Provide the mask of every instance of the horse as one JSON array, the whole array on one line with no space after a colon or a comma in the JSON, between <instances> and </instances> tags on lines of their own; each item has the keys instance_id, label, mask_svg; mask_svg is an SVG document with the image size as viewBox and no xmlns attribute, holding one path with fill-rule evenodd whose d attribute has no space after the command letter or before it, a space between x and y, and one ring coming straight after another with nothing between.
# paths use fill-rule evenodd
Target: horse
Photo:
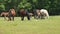
<instances>
[{"instance_id":1,"label":"horse","mask_svg":"<svg viewBox=\"0 0 60 34\"><path fill-rule=\"evenodd\" d=\"M9 17L8 15L9 20L14 20L14 17L16 14L15 10L13 8L9 10Z\"/></svg>"},{"instance_id":2,"label":"horse","mask_svg":"<svg viewBox=\"0 0 60 34\"><path fill-rule=\"evenodd\" d=\"M47 10L45 9L41 9L40 11L41 15L40 15L42 19L50 18L49 17L49 15Z\"/></svg>"},{"instance_id":3,"label":"horse","mask_svg":"<svg viewBox=\"0 0 60 34\"><path fill-rule=\"evenodd\" d=\"M27 19L30 20L30 16L29 15L28 10L24 9L20 9L19 11L21 18L22 22L23 21L25 16L27 16Z\"/></svg>"},{"instance_id":4,"label":"horse","mask_svg":"<svg viewBox=\"0 0 60 34\"><path fill-rule=\"evenodd\" d=\"M7 17L9 12L2 12L0 16L4 16L4 19L7 20L6 17Z\"/></svg>"},{"instance_id":5,"label":"horse","mask_svg":"<svg viewBox=\"0 0 60 34\"><path fill-rule=\"evenodd\" d=\"M41 14L39 9L35 9L34 14L34 18L38 18L36 19L40 18L40 16Z\"/></svg>"}]
</instances>

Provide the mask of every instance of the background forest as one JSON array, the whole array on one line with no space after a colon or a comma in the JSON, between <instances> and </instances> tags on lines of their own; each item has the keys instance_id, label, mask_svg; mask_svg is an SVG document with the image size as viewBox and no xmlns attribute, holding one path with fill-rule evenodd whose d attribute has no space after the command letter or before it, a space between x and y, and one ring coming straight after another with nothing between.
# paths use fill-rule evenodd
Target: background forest
<instances>
[{"instance_id":1,"label":"background forest","mask_svg":"<svg viewBox=\"0 0 60 34\"><path fill-rule=\"evenodd\" d=\"M43 9L47 9L50 15L60 15L60 0L0 0L0 13L3 11L7 11L11 8L12 8L13 6L17 13L20 8L33 9L37 9L38 8Z\"/></svg>"}]
</instances>

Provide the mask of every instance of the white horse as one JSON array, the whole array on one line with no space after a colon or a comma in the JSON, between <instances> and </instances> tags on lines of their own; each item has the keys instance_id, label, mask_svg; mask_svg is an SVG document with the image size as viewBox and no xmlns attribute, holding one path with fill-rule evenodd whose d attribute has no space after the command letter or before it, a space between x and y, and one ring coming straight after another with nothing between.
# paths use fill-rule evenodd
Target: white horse
<instances>
[{"instance_id":1,"label":"white horse","mask_svg":"<svg viewBox=\"0 0 60 34\"><path fill-rule=\"evenodd\" d=\"M47 10L46 9L42 9L40 10L41 16L41 18L45 18L43 19L48 18L49 18L49 15Z\"/></svg>"}]
</instances>

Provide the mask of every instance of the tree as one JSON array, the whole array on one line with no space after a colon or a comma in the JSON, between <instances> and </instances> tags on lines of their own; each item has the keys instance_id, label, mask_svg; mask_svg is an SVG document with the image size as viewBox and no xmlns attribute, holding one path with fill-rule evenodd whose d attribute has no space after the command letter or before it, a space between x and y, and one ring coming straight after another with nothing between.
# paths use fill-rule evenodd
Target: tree
<instances>
[{"instance_id":1,"label":"tree","mask_svg":"<svg viewBox=\"0 0 60 34\"><path fill-rule=\"evenodd\" d=\"M22 0L18 6L18 8L22 8L31 9L31 3L27 2L29 1Z\"/></svg>"}]
</instances>

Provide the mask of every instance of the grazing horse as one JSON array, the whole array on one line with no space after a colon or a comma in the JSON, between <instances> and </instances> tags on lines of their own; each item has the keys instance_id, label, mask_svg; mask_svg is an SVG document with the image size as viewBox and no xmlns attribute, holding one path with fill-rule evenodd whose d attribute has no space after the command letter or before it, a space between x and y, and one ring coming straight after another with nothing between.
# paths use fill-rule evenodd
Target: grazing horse
<instances>
[{"instance_id":1,"label":"grazing horse","mask_svg":"<svg viewBox=\"0 0 60 34\"><path fill-rule=\"evenodd\" d=\"M15 10L13 8L9 10L9 17L8 15L9 20L14 20L14 17L16 14Z\"/></svg>"},{"instance_id":2,"label":"grazing horse","mask_svg":"<svg viewBox=\"0 0 60 34\"><path fill-rule=\"evenodd\" d=\"M41 18L46 19L44 18L49 18L49 15L47 10L43 9L40 10L41 16Z\"/></svg>"},{"instance_id":3,"label":"grazing horse","mask_svg":"<svg viewBox=\"0 0 60 34\"><path fill-rule=\"evenodd\" d=\"M40 14L41 16L40 11L39 9L35 9L34 14L34 18L38 18L36 19L40 18Z\"/></svg>"},{"instance_id":4,"label":"grazing horse","mask_svg":"<svg viewBox=\"0 0 60 34\"><path fill-rule=\"evenodd\" d=\"M28 13L28 10L23 9L22 8L19 12L21 16L21 20L24 20L24 16L27 16L27 19L30 20L30 17Z\"/></svg>"},{"instance_id":5,"label":"grazing horse","mask_svg":"<svg viewBox=\"0 0 60 34\"><path fill-rule=\"evenodd\" d=\"M36 10L37 16L37 18L40 18L40 10L38 9Z\"/></svg>"},{"instance_id":6,"label":"grazing horse","mask_svg":"<svg viewBox=\"0 0 60 34\"><path fill-rule=\"evenodd\" d=\"M2 11L1 16L4 16L4 19L7 20L6 17L7 17L9 12L3 12Z\"/></svg>"}]
</instances>

